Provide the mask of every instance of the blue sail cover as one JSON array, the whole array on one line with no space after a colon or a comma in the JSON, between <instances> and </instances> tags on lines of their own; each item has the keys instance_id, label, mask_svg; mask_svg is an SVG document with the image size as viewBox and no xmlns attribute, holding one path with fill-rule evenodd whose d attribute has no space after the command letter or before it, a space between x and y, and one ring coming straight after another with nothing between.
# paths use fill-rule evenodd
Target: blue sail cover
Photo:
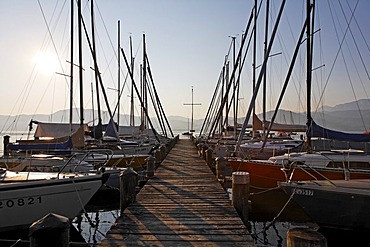
<instances>
[{"instance_id":1,"label":"blue sail cover","mask_svg":"<svg viewBox=\"0 0 370 247\"><path fill-rule=\"evenodd\" d=\"M29 151L42 151L46 152L50 154L70 154L72 147L73 147L72 138L67 138L69 139L63 142L49 142L45 141L25 143L10 143L6 146L8 150Z\"/></svg>"},{"instance_id":2,"label":"blue sail cover","mask_svg":"<svg viewBox=\"0 0 370 247\"><path fill-rule=\"evenodd\" d=\"M310 137L319 137L324 138L341 141L360 142L370 142L370 134L350 133L348 133L332 130L327 129L318 125L312 120L311 122L311 126L308 128L307 132L307 136Z\"/></svg>"}]
</instances>

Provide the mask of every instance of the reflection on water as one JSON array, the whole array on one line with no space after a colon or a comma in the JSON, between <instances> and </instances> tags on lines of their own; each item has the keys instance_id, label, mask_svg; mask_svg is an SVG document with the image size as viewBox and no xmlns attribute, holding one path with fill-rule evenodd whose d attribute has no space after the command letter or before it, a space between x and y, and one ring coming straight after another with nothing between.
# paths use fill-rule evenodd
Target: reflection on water
<instances>
[{"instance_id":1,"label":"reflection on water","mask_svg":"<svg viewBox=\"0 0 370 247\"><path fill-rule=\"evenodd\" d=\"M308 224L296 222L278 222L280 221L273 222L269 222L263 221L260 222L256 221L254 222L250 221L251 227L250 231L253 238L257 246L270 246L285 247L288 245L286 244L287 238L286 236L289 229L297 228L297 227L301 228L312 227Z\"/></svg>"},{"instance_id":2,"label":"reflection on water","mask_svg":"<svg viewBox=\"0 0 370 247\"><path fill-rule=\"evenodd\" d=\"M120 209L116 209L114 210L100 210L93 212L89 212L83 213L75 218L72 223L76 229L81 235L85 239L86 243L93 244L97 244L101 242L105 238L106 234L119 216L120 214Z\"/></svg>"}]
</instances>

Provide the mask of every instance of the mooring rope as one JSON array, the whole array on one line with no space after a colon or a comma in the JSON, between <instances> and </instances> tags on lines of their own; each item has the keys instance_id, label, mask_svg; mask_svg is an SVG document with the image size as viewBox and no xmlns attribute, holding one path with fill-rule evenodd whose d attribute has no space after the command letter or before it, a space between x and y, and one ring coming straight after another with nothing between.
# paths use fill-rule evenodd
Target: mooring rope
<instances>
[{"instance_id":1,"label":"mooring rope","mask_svg":"<svg viewBox=\"0 0 370 247\"><path fill-rule=\"evenodd\" d=\"M259 232L254 234L255 235L257 235L268 230L268 228L270 228L280 216L287 206L293 197L295 193L295 189L285 204L279 212L273 219L265 228L264 226L264 229Z\"/></svg>"}]
</instances>

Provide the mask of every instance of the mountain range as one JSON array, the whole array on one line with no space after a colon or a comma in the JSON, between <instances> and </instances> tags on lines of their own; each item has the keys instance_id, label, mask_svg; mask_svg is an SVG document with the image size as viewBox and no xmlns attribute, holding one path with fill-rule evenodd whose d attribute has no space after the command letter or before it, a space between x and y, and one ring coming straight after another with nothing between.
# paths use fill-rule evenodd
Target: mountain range
<instances>
[{"instance_id":1,"label":"mountain range","mask_svg":"<svg viewBox=\"0 0 370 247\"><path fill-rule=\"evenodd\" d=\"M341 131L356 132L363 132L370 129L370 99L362 99L360 100L336 105L332 107L328 106L324 106L317 112L312 114L313 119L319 124L328 128ZM69 110L62 110L51 114L44 114L28 115L24 114L15 116L10 116L0 115L0 126L2 126L0 134L4 135L15 131L24 133L28 131L28 126L31 119L43 122L68 122ZM278 113L275 122L279 123L296 124L306 124L306 113L303 112L299 113L281 109ZM167 116L171 128L174 133L180 133L190 128L190 119L180 116ZM193 119L193 127L197 132L201 129L204 119ZM92 119L97 117L97 113L90 110L84 110L84 119ZM120 125L128 125L130 117L126 113L120 116ZM107 123L109 119L107 111L102 113L103 123ZM74 122L79 122L78 109L74 109ZM266 114L267 121L272 118L273 112L269 110ZM139 117L135 117L135 124L139 125L140 121ZM244 118L240 117L237 122L243 124ZM157 120L154 117L153 122L156 127ZM257 115L262 119L262 114Z\"/></svg>"}]
</instances>

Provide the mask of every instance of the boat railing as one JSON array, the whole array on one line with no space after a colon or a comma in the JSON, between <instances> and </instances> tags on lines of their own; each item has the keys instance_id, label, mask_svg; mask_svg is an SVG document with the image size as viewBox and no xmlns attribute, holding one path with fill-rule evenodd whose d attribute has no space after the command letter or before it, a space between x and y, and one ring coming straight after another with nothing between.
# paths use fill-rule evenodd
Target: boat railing
<instances>
[{"instance_id":1,"label":"boat railing","mask_svg":"<svg viewBox=\"0 0 370 247\"><path fill-rule=\"evenodd\" d=\"M73 160L78 160L78 161L74 167L74 171L75 173L78 167L78 166L85 162L91 163L92 162L94 166L97 170L105 166L109 160L110 160L113 155L113 151L109 149L93 149L95 150L91 150L84 152L83 151L76 153L72 154L67 161L59 171L57 176L59 179L59 176L72 161Z\"/></svg>"},{"instance_id":2,"label":"boat railing","mask_svg":"<svg viewBox=\"0 0 370 247\"><path fill-rule=\"evenodd\" d=\"M293 176L296 169L300 169L314 179L311 180L318 180L318 178L311 173L306 169L304 168L308 168L312 170L316 173L318 174L327 181L333 185L335 185L331 180L318 171L318 170L311 166L306 164L305 162L298 161L294 161L290 163L290 169L288 170L291 170L289 178L287 181L288 182L292 182L293 180ZM346 172L345 170L344 172Z\"/></svg>"}]
</instances>

